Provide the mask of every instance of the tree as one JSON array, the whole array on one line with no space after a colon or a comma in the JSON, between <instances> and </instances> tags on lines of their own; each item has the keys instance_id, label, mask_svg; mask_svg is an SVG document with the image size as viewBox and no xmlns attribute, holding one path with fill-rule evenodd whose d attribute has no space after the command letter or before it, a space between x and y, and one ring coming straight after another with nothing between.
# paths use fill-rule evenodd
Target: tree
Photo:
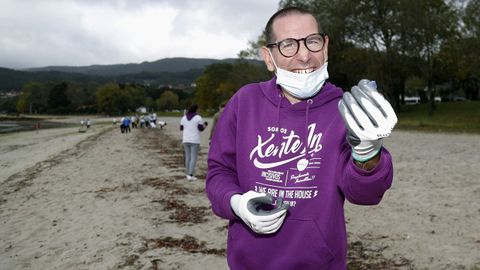
<instances>
[{"instance_id":1,"label":"tree","mask_svg":"<svg viewBox=\"0 0 480 270\"><path fill-rule=\"evenodd\" d=\"M70 106L72 111L79 113L83 113L88 112L92 113L97 111L96 100L96 94L95 96L96 91L99 86L97 83L92 83L82 84L74 82L68 82L68 86L67 89L66 94L71 103Z\"/></svg>"},{"instance_id":2,"label":"tree","mask_svg":"<svg viewBox=\"0 0 480 270\"><path fill-rule=\"evenodd\" d=\"M439 53L441 47L455 32L457 26L458 18L453 8L449 6L442 0L426 0L422 1L414 0L406 0L402 2L402 10L405 12L401 15L405 18L404 25L408 30L405 35L406 49L411 56L416 56L425 61L423 72L426 79L429 96L430 109L429 114L432 114L436 108L434 99L435 95L435 55Z\"/></svg>"},{"instance_id":3,"label":"tree","mask_svg":"<svg viewBox=\"0 0 480 270\"><path fill-rule=\"evenodd\" d=\"M272 77L271 73L267 69L265 65L257 65L251 64L244 60L237 60L232 66L232 68L226 80L219 85L217 92L220 98L217 106L231 98L235 92L245 85L251 83L268 80Z\"/></svg>"},{"instance_id":4,"label":"tree","mask_svg":"<svg viewBox=\"0 0 480 270\"><path fill-rule=\"evenodd\" d=\"M154 100L150 97L146 97L145 100L144 104L148 112L149 112L153 111L153 107L154 108L157 106L155 100Z\"/></svg>"},{"instance_id":5,"label":"tree","mask_svg":"<svg viewBox=\"0 0 480 270\"><path fill-rule=\"evenodd\" d=\"M478 39L480 36L480 0L470 0L467 5L464 11L462 18L464 25L463 29L466 37L470 37Z\"/></svg>"},{"instance_id":6,"label":"tree","mask_svg":"<svg viewBox=\"0 0 480 270\"><path fill-rule=\"evenodd\" d=\"M125 91L126 98L128 101L126 110L133 110L144 104L145 100L145 93L144 89L131 84L130 85L126 85L123 87L124 93Z\"/></svg>"},{"instance_id":7,"label":"tree","mask_svg":"<svg viewBox=\"0 0 480 270\"><path fill-rule=\"evenodd\" d=\"M177 109L179 105L179 98L177 94L170 90L166 90L156 101L157 109L160 110L168 110Z\"/></svg>"},{"instance_id":8,"label":"tree","mask_svg":"<svg viewBox=\"0 0 480 270\"><path fill-rule=\"evenodd\" d=\"M351 15L351 27L349 37L356 42L356 45L371 50L371 55L370 60L361 64L367 67L376 67L373 78L380 82L385 88L387 95L389 96L394 108L398 111L400 107L399 97L402 92L403 87L406 76L400 67L400 59L403 36L405 30L402 26L402 12L401 0L387 0L383 1L371 0L357 2Z\"/></svg>"},{"instance_id":9,"label":"tree","mask_svg":"<svg viewBox=\"0 0 480 270\"><path fill-rule=\"evenodd\" d=\"M202 110L216 109L220 103L224 98L218 95L219 90L218 90L221 83L227 81L231 70L232 70L232 64L221 62L223 63L215 63L210 65L206 67L204 72L201 76L197 78L196 83L196 87L194 100Z\"/></svg>"},{"instance_id":10,"label":"tree","mask_svg":"<svg viewBox=\"0 0 480 270\"><path fill-rule=\"evenodd\" d=\"M228 101L233 94L239 89L246 84L270 79L271 75L264 65L258 65L250 63L244 59L240 59L232 64L226 63L218 63L207 66L203 75L198 78L196 82L195 101L199 106L201 108L205 110L216 110L220 104Z\"/></svg>"},{"instance_id":11,"label":"tree","mask_svg":"<svg viewBox=\"0 0 480 270\"><path fill-rule=\"evenodd\" d=\"M70 105L71 103L67 95L67 90L68 86L66 82L61 83L53 86L49 92L48 97L48 109L50 112L57 113L65 113L70 111Z\"/></svg>"},{"instance_id":12,"label":"tree","mask_svg":"<svg viewBox=\"0 0 480 270\"><path fill-rule=\"evenodd\" d=\"M0 97L0 113L13 113L17 111L18 97L19 96L15 96L13 97Z\"/></svg>"},{"instance_id":13,"label":"tree","mask_svg":"<svg viewBox=\"0 0 480 270\"><path fill-rule=\"evenodd\" d=\"M22 92L17 103L17 111L23 113L29 112L30 114L35 113L45 112L47 108L48 92L48 87L44 84L37 82L27 82L22 88Z\"/></svg>"},{"instance_id":14,"label":"tree","mask_svg":"<svg viewBox=\"0 0 480 270\"><path fill-rule=\"evenodd\" d=\"M99 88L96 93L97 99L97 103L99 112L104 112L109 115L121 113L119 96L120 96L120 89L117 84L109 83Z\"/></svg>"},{"instance_id":15,"label":"tree","mask_svg":"<svg viewBox=\"0 0 480 270\"><path fill-rule=\"evenodd\" d=\"M463 67L463 75L460 80L462 88L464 89L466 97L473 100L477 100L479 98L480 78L480 54L477 49L480 48L480 0L470 0L468 3L462 15L463 27L461 32L463 36L458 43L461 47L462 53L460 58L461 60L461 67Z\"/></svg>"},{"instance_id":16,"label":"tree","mask_svg":"<svg viewBox=\"0 0 480 270\"><path fill-rule=\"evenodd\" d=\"M99 88L96 93L97 99L98 108L100 112L104 112L110 115L115 114L119 114L124 113L128 111L133 111L137 107L144 103L145 99L144 93L140 90L130 85L121 85L110 83Z\"/></svg>"},{"instance_id":17,"label":"tree","mask_svg":"<svg viewBox=\"0 0 480 270\"><path fill-rule=\"evenodd\" d=\"M28 92L22 92L18 99L16 104L16 108L17 112L22 113L24 113L29 112L30 102L29 103L30 97L30 93Z\"/></svg>"}]
</instances>

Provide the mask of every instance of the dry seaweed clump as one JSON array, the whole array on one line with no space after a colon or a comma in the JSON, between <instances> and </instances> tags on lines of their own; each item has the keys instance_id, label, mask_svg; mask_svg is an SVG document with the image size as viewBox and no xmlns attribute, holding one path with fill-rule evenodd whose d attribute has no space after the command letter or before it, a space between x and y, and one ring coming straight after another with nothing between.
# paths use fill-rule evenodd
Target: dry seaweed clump
<instances>
[{"instance_id":1,"label":"dry seaweed clump","mask_svg":"<svg viewBox=\"0 0 480 270\"><path fill-rule=\"evenodd\" d=\"M210 249L206 247L206 243L202 241L198 241L198 239L189 235L185 235L184 237L180 239L171 237L166 237L154 239L149 239L145 240L147 245L149 249L162 248L171 248L180 249L186 252L191 253L198 253L225 256L225 249Z\"/></svg>"},{"instance_id":2,"label":"dry seaweed clump","mask_svg":"<svg viewBox=\"0 0 480 270\"><path fill-rule=\"evenodd\" d=\"M382 247L378 249L365 247L361 241L356 241L349 244L348 254L347 259L347 270L383 270L387 269L392 270L398 269L399 270L415 270L411 260L401 257L395 260L391 259L388 259L383 256L382 251L388 247Z\"/></svg>"},{"instance_id":3,"label":"dry seaweed clump","mask_svg":"<svg viewBox=\"0 0 480 270\"><path fill-rule=\"evenodd\" d=\"M208 220L204 217L208 216L209 207L199 207L189 206L183 202L174 198L169 197L171 198L159 200L157 201L163 205L165 210L169 211L173 211L169 216L169 218L177 223L181 224L186 223L195 223L193 224L203 223Z\"/></svg>"}]
</instances>

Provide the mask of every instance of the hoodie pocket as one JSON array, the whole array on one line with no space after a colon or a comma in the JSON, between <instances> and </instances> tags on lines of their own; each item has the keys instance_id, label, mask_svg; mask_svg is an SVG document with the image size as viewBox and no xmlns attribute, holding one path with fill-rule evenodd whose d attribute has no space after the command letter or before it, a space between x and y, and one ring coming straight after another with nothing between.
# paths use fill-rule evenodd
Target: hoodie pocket
<instances>
[{"instance_id":1,"label":"hoodie pocket","mask_svg":"<svg viewBox=\"0 0 480 270\"><path fill-rule=\"evenodd\" d=\"M228 242L228 259L231 267L236 269L268 269L326 269L334 257L330 249L327 245L321 232L313 220L297 219L291 219L287 218L279 231L271 235L266 235L256 234L243 224L233 224L230 229ZM234 265L239 267L232 267Z\"/></svg>"}]
</instances>

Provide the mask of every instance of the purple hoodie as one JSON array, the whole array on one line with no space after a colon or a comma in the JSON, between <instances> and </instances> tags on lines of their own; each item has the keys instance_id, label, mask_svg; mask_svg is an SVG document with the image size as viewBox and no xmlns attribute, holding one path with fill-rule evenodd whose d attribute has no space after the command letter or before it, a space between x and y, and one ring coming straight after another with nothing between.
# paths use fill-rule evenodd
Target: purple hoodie
<instances>
[{"instance_id":1,"label":"purple hoodie","mask_svg":"<svg viewBox=\"0 0 480 270\"><path fill-rule=\"evenodd\" d=\"M229 220L227 258L230 269L346 269L347 240L343 206L345 198L354 204L369 205L378 204L386 190L391 186L393 171L391 156L386 149L382 149L380 163L370 172L356 167L351 157L351 148L346 141L346 130L337 105L343 94L342 90L327 82L318 95L311 99L292 104L284 97L274 78L269 81L244 86L231 99L225 108L218 122L211 143L208 159L208 173L206 183L206 190L215 214ZM281 228L274 234L263 235L255 233L234 214L230 206L230 197L237 193L242 194L250 190L269 193L276 197L283 197L285 202L290 204L286 218Z\"/></svg>"}]
</instances>

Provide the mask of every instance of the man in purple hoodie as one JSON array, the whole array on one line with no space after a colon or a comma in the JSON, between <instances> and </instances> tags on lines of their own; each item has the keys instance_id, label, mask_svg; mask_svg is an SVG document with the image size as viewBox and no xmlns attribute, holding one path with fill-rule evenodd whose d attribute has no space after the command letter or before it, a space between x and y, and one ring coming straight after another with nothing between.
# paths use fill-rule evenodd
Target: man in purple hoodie
<instances>
[{"instance_id":1,"label":"man in purple hoodie","mask_svg":"<svg viewBox=\"0 0 480 270\"><path fill-rule=\"evenodd\" d=\"M362 80L348 92L344 93L341 89L326 81L328 77L328 38L310 12L297 8L286 8L275 13L268 22L266 28L267 45L261 49L267 68L277 75L269 81L246 85L233 96L226 106L218 122L210 146L206 187L207 194L215 214L229 220L227 258L230 269L346 269L347 238L343 204L346 199L354 204L369 205L378 204L386 190L391 186L393 175L392 159L388 151L383 147L382 140L390 135L397 119L390 105L376 90L375 81Z\"/></svg>"}]
</instances>

